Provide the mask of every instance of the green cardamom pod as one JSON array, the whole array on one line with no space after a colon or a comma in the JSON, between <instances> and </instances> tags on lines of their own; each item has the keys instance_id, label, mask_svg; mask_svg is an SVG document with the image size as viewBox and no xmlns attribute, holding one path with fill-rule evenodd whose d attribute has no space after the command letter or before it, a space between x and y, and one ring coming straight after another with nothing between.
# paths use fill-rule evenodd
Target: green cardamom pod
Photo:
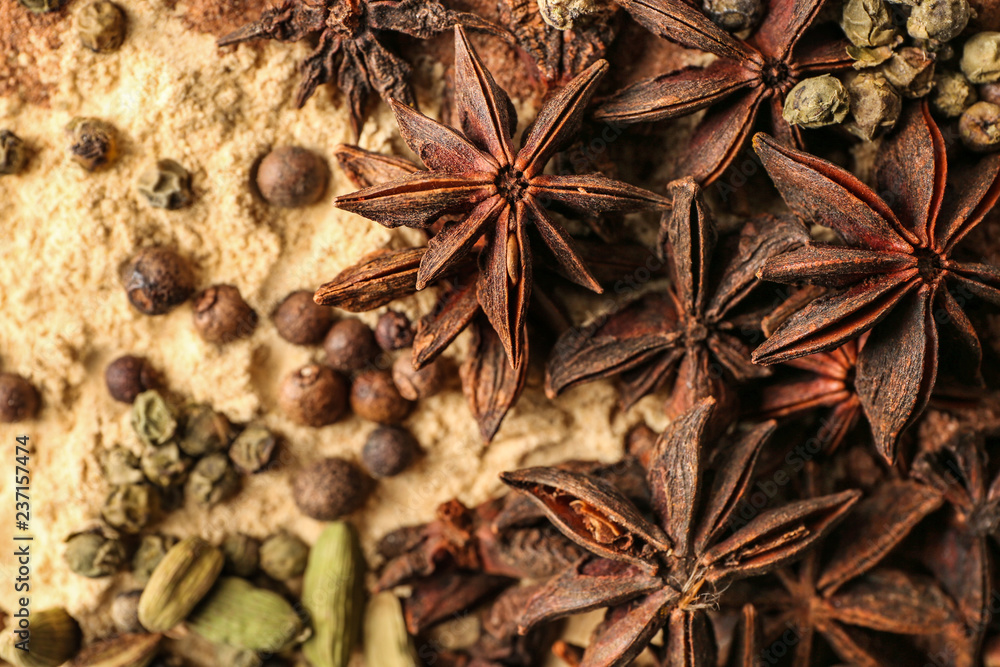
<instances>
[{"instance_id":1,"label":"green cardamom pod","mask_svg":"<svg viewBox=\"0 0 1000 667\"><path fill-rule=\"evenodd\" d=\"M402 607L398 598L392 592L384 591L372 597L367 606L364 627L364 653L366 665L377 665L381 667L417 667L421 664L418 660L414 646L406 628Z\"/></svg>"},{"instance_id":2,"label":"green cardamom pod","mask_svg":"<svg viewBox=\"0 0 1000 667\"><path fill-rule=\"evenodd\" d=\"M53 608L30 614L27 621L28 629L22 628L18 617L11 616L6 619L6 627L0 640L0 658L17 667L56 667L73 658L80 649L81 633L78 623L62 608Z\"/></svg>"},{"instance_id":3,"label":"green cardamom pod","mask_svg":"<svg viewBox=\"0 0 1000 667\"><path fill-rule=\"evenodd\" d=\"M146 667L155 657L162 635L158 633L151 634L141 633L129 633L95 643L83 649L71 663L69 667Z\"/></svg>"},{"instance_id":4,"label":"green cardamom pod","mask_svg":"<svg viewBox=\"0 0 1000 667\"><path fill-rule=\"evenodd\" d=\"M224 557L221 551L198 537L189 537L180 541L169 550L155 568L140 598L138 615L140 622L150 632L165 632L181 622L207 594L218 578L224 563Z\"/></svg>"},{"instance_id":5,"label":"green cardamom pod","mask_svg":"<svg viewBox=\"0 0 1000 667\"><path fill-rule=\"evenodd\" d=\"M303 622L292 606L281 596L274 592L257 588L245 580L237 577L221 577L206 597L186 620L185 624L188 628L211 642L245 650L272 653L278 652L294 643L303 633Z\"/></svg>"},{"instance_id":6,"label":"green cardamom pod","mask_svg":"<svg viewBox=\"0 0 1000 667\"><path fill-rule=\"evenodd\" d=\"M359 635L364 601L364 585L363 578L365 565L356 533L352 526L343 522L331 522L311 549L303 580L302 604L310 614L314 633L303 645L303 654L313 667L346 667Z\"/></svg>"}]
</instances>

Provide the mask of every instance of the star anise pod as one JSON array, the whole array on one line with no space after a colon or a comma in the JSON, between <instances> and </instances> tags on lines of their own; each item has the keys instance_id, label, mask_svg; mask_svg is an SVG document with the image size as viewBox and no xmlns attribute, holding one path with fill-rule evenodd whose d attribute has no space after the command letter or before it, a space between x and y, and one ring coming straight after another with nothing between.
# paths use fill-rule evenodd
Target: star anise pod
<instances>
[{"instance_id":1,"label":"star anise pod","mask_svg":"<svg viewBox=\"0 0 1000 667\"><path fill-rule=\"evenodd\" d=\"M743 382L769 374L750 360L750 350L740 337L746 331L758 328L739 313L739 307L759 283L755 274L768 258L808 241L804 228L794 220L768 218L745 222L740 232L717 245L716 225L696 183L690 177L670 184L674 211L662 218L659 237L659 255L669 265L673 284L667 291L646 294L594 326L568 330L556 344L547 368L546 390L551 397L576 384L621 374L623 383L622 401L626 408L676 374L668 413L679 415L704 398L712 395L728 406L736 398L728 388L731 382Z\"/></svg>"},{"instance_id":2,"label":"star anise pod","mask_svg":"<svg viewBox=\"0 0 1000 667\"><path fill-rule=\"evenodd\" d=\"M365 108L373 93L378 93L384 100L395 99L416 107L416 100L409 82L412 67L387 46L386 33L395 32L425 39L459 24L507 38L505 31L474 14L449 10L437 0L282 0L279 4L264 11L258 21L249 24L218 40L219 47L259 38L273 39L285 42L319 40L314 52L301 64L302 79L296 94L295 104L300 109L321 84L335 81L349 104L351 122L355 136L359 136L366 115Z\"/></svg>"},{"instance_id":3,"label":"star anise pod","mask_svg":"<svg viewBox=\"0 0 1000 667\"><path fill-rule=\"evenodd\" d=\"M657 522L652 521L614 487L587 475L551 468L531 468L501 475L505 483L532 496L559 530L595 556L549 581L527 605L522 623L525 629L544 621L604 607L611 608L595 638L584 654L582 665L591 667L629 664L664 626L666 665L714 665L715 646L705 609L713 607L727 582L768 572L802 555L848 513L860 494L850 491L788 504L759 513L740 528L732 526L733 512L750 488L759 449L774 430L774 422L755 427L721 455L709 489L701 454L715 401L707 399L676 419L660 437L647 475Z\"/></svg>"},{"instance_id":4,"label":"star anise pod","mask_svg":"<svg viewBox=\"0 0 1000 667\"><path fill-rule=\"evenodd\" d=\"M967 378L978 377L981 345L963 307L978 299L1000 306L1000 267L953 259L955 246L975 227L1000 197L1000 155L960 165L949 185L945 142L925 103L908 107L897 133L885 142L877 160L876 173L880 191L892 193L891 205L847 171L816 157L784 147L768 135L756 135L755 145L764 165L789 207L803 220L832 227L844 241L844 245L810 244L766 261L760 273L761 278L788 283L806 282L833 289L786 320L752 355L757 363L772 364L832 349L870 330L871 334L859 354L855 385L881 455L892 462L900 434L918 417L928 401L937 375L940 333L956 337L952 348L969 350L963 369Z\"/></svg>"},{"instance_id":5,"label":"star anise pod","mask_svg":"<svg viewBox=\"0 0 1000 667\"><path fill-rule=\"evenodd\" d=\"M479 237L486 235L486 247L481 254L482 272L476 288L476 298L500 338L512 369L520 365L525 343L523 326L530 298L532 281L532 255L529 230L536 231L572 281L598 292L603 290L582 260L569 234L544 210L553 201L584 211L629 211L668 206L667 200L655 194L599 175L546 175L541 172L554 153L573 139L596 85L608 67L605 61L595 63L549 100L526 135L520 152L513 149L512 136L517 120L511 101L482 64L461 27L457 25L455 66L456 114L462 128L460 132L424 116L399 101L391 100L403 138L430 170L336 198L336 205L390 227L407 226L425 229L445 214L462 213L462 217L434 236L417 272L417 287L421 290L471 251Z\"/></svg>"},{"instance_id":6,"label":"star anise pod","mask_svg":"<svg viewBox=\"0 0 1000 667\"><path fill-rule=\"evenodd\" d=\"M802 147L801 129L787 123L782 116L785 97L794 85L803 78L850 67L851 61L845 50L849 43L840 36L818 32L813 39L801 40L820 12L824 0L771 0L761 24L747 39L741 39L722 30L701 12L682 0L616 0L635 20L657 35L685 47L707 51L718 57L707 67L688 67L633 84L603 102L594 113L596 119L624 124L685 116L701 109L709 108L693 136L679 173L692 175L704 185L716 180L740 151L754 127L761 105L770 106L771 125L777 138L785 144Z\"/></svg>"}]
</instances>

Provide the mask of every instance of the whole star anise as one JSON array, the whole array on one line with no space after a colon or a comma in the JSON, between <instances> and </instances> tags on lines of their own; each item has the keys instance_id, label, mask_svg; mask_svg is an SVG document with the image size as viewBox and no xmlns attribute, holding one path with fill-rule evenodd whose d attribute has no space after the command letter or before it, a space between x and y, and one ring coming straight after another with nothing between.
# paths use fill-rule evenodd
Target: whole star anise
<instances>
[{"instance_id":1,"label":"whole star anise","mask_svg":"<svg viewBox=\"0 0 1000 667\"><path fill-rule=\"evenodd\" d=\"M472 48L461 26L456 26L455 114L463 131L459 132L424 116L399 101L391 100L403 138L429 170L336 198L335 205L390 227L407 226L425 229L445 214L462 213L462 217L432 237L417 274L417 288L422 289L464 257L484 234L487 245L481 254L482 272L476 291L477 299L501 341L512 368L520 364L525 342L523 331L532 286L532 254L528 231L537 231L570 280L598 292L603 290L582 261L571 237L545 210L551 201L585 211L632 211L669 205L668 201L656 194L598 175L548 175L541 173L551 156L573 138L580 126L584 110L608 65L604 60L596 62L550 99L540 112L518 152L511 142L517 119L508 95L499 88Z\"/></svg>"},{"instance_id":2,"label":"whole star anise","mask_svg":"<svg viewBox=\"0 0 1000 667\"><path fill-rule=\"evenodd\" d=\"M665 627L666 665L713 665L715 647L705 609L713 607L727 582L768 572L800 556L846 515L860 494L848 491L766 510L734 530L733 512L750 488L759 451L774 429L773 421L753 429L721 455L709 490L701 454L715 401L707 399L676 419L660 437L647 475L658 525L646 518L640 510L612 486L586 475L552 468L533 468L502 474L505 483L532 496L558 529L596 556L551 579L527 605L522 623L525 629L544 621L604 607L611 608L594 641L586 650L581 664L587 667L626 665Z\"/></svg>"},{"instance_id":3,"label":"whole star anise","mask_svg":"<svg viewBox=\"0 0 1000 667\"><path fill-rule=\"evenodd\" d=\"M318 44L313 52L301 65L302 79L296 94L295 105L301 108L321 84L335 81L349 104L352 128L358 137L366 115L365 108L373 93L378 93L384 100L395 99L416 107L416 102L409 80L413 68L386 46L386 32L396 32L419 38L426 39L457 24L506 37L505 31L475 14L451 11L435 0L282 0L279 4L264 11L258 21L249 24L218 40L220 47L258 38L274 39L288 43L318 38Z\"/></svg>"},{"instance_id":4,"label":"whole star anise","mask_svg":"<svg viewBox=\"0 0 1000 667\"><path fill-rule=\"evenodd\" d=\"M771 126L780 142L793 146L802 147L801 131L783 119L782 112L786 94L802 78L850 67L851 61L845 50L849 43L841 37L823 34L809 40L801 39L814 22L823 4L823 0L770 0L762 23L747 39L740 39L722 30L701 12L682 0L615 0L638 22L657 35L686 47L710 52L719 58L706 67L688 67L633 84L600 104L594 115L596 119L624 124L684 116L707 107L708 111L696 130L680 167L682 174L689 174L705 185L716 180L736 156L754 127L761 105L770 105Z\"/></svg>"},{"instance_id":5,"label":"whole star anise","mask_svg":"<svg viewBox=\"0 0 1000 667\"><path fill-rule=\"evenodd\" d=\"M793 220L768 218L748 221L737 235L725 239L718 249L715 222L694 181L689 178L670 184L674 211L662 218L659 239L659 255L669 265L673 282L669 291L649 293L594 326L568 330L556 344L547 368L546 390L551 397L576 384L621 374L623 382L623 403L626 408L676 374L668 412L676 416L710 395L729 406L735 397L727 386L733 382L743 382L769 374L750 361L750 350L741 338L747 329L757 330L756 324L737 315L739 307L758 284L756 272L768 258L808 241L803 227Z\"/></svg>"},{"instance_id":6,"label":"whole star anise","mask_svg":"<svg viewBox=\"0 0 1000 667\"><path fill-rule=\"evenodd\" d=\"M768 260L760 271L761 278L788 283L805 282L834 288L786 320L752 355L757 363L772 364L832 349L870 330L871 334L859 354L855 385L881 455L892 462L900 434L919 416L930 396L937 374L940 332L950 333L971 354L966 376L973 379L979 371L981 344L963 308L976 298L1000 306L1000 267L952 259L955 246L975 227L1000 197L1000 156L993 155L962 166L948 188L948 162L942 136L925 103L908 107L897 133L886 141L876 163L879 189L892 195L891 205L847 171L814 156L788 149L767 135L756 135L755 145L764 165L789 207L804 220L830 226L844 239L844 245L811 244Z\"/></svg>"}]
</instances>

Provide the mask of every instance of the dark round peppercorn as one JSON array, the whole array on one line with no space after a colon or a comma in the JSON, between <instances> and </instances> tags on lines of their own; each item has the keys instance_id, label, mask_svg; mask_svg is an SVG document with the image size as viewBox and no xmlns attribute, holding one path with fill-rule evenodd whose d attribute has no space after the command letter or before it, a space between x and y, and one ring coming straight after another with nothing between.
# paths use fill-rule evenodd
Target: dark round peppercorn
<instances>
[{"instance_id":1,"label":"dark round peppercorn","mask_svg":"<svg viewBox=\"0 0 1000 667\"><path fill-rule=\"evenodd\" d=\"M258 322L258 315L243 299L238 289L231 285L217 285L208 288L196 296L193 303L193 315L195 327L201 337L208 342L222 344L228 343L251 335L255 329Z\"/></svg>"},{"instance_id":2,"label":"dark round peppercorn","mask_svg":"<svg viewBox=\"0 0 1000 667\"><path fill-rule=\"evenodd\" d=\"M358 416L371 421L387 424L398 424L409 414L413 404L402 396L394 383L390 372L374 370L359 374L352 385L350 399L352 409Z\"/></svg>"},{"instance_id":3,"label":"dark round peppercorn","mask_svg":"<svg viewBox=\"0 0 1000 667\"><path fill-rule=\"evenodd\" d=\"M136 309L147 315L162 315L189 299L194 291L194 274L188 262L174 251L163 247L151 247L139 251L128 263L123 272L122 277L129 300Z\"/></svg>"},{"instance_id":4,"label":"dark round peppercorn","mask_svg":"<svg viewBox=\"0 0 1000 667\"><path fill-rule=\"evenodd\" d=\"M363 369L371 363L379 353L379 348L375 340L374 334L370 327L358 319L351 318L339 321L332 326L326 336L323 345L326 352L326 360L328 365L339 371L355 371Z\"/></svg>"},{"instance_id":5,"label":"dark round peppercorn","mask_svg":"<svg viewBox=\"0 0 1000 667\"><path fill-rule=\"evenodd\" d=\"M317 345L323 341L333 322L333 311L328 307L317 305L313 299L313 293L306 289L289 294L276 309L272 317L279 335L287 341L297 345Z\"/></svg>"},{"instance_id":6,"label":"dark round peppercorn","mask_svg":"<svg viewBox=\"0 0 1000 667\"><path fill-rule=\"evenodd\" d=\"M370 490L370 484L360 469L354 463L342 458L326 458L307 467L296 476L293 486L293 495L295 503L302 512L312 518L323 521L335 520L360 508L364 503Z\"/></svg>"},{"instance_id":7,"label":"dark round peppercorn","mask_svg":"<svg viewBox=\"0 0 1000 667\"><path fill-rule=\"evenodd\" d=\"M413 344L414 333L410 320L405 314L397 311L390 310L380 316L375 328L375 337L378 344L384 351L392 351L408 347Z\"/></svg>"},{"instance_id":8,"label":"dark round peppercorn","mask_svg":"<svg viewBox=\"0 0 1000 667\"><path fill-rule=\"evenodd\" d=\"M343 376L329 368L315 364L310 364L293 372L286 377L282 384L279 395L279 404L288 417L299 424L316 427L332 424L342 417L347 407L348 384Z\"/></svg>"},{"instance_id":9,"label":"dark round peppercorn","mask_svg":"<svg viewBox=\"0 0 1000 667\"><path fill-rule=\"evenodd\" d=\"M393 363L392 374L393 380L399 392L404 398L412 401L430 397L440 392L444 385L446 380L443 364L438 358L418 370L413 367L411 353L405 353Z\"/></svg>"},{"instance_id":10,"label":"dark round peppercorn","mask_svg":"<svg viewBox=\"0 0 1000 667\"><path fill-rule=\"evenodd\" d=\"M418 443L410 432L400 427L383 426L374 430L369 436L362 451L362 463L371 475L378 478L395 476L409 467L418 455L420 450Z\"/></svg>"},{"instance_id":11,"label":"dark round peppercorn","mask_svg":"<svg viewBox=\"0 0 1000 667\"><path fill-rule=\"evenodd\" d=\"M149 363L144 358L131 355L123 355L107 366L105 374L105 380L109 393L114 400L124 403L131 404L138 395L148 390L156 388L158 381L157 375Z\"/></svg>"},{"instance_id":12,"label":"dark round peppercorn","mask_svg":"<svg viewBox=\"0 0 1000 667\"><path fill-rule=\"evenodd\" d=\"M14 423L34 418L38 410L39 404L39 396L37 391L24 377L11 373L0 373L0 423Z\"/></svg>"},{"instance_id":13,"label":"dark round peppercorn","mask_svg":"<svg viewBox=\"0 0 1000 667\"><path fill-rule=\"evenodd\" d=\"M70 142L69 150L71 158L81 166L88 171L98 171L104 169L114 162L118 155L118 148L115 130L107 123L99 119L76 117L67 125L66 132Z\"/></svg>"},{"instance_id":14,"label":"dark round peppercorn","mask_svg":"<svg viewBox=\"0 0 1000 667\"><path fill-rule=\"evenodd\" d=\"M329 169L325 161L314 153L306 149L292 146L276 148L263 158L258 167L256 179L258 188L264 199L274 206L290 208L307 206L319 200L325 192L329 175Z\"/></svg>"}]
</instances>

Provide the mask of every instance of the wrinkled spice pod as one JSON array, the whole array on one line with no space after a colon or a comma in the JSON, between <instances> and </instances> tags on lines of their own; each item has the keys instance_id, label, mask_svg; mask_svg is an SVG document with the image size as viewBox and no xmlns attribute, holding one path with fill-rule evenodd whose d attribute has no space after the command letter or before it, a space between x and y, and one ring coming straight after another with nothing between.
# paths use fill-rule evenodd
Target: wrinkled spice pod
<instances>
[{"instance_id":1,"label":"wrinkled spice pod","mask_svg":"<svg viewBox=\"0 0 1000 667\"><path fill-rule=\"evenodd\" d=\"M149 390L138 395L133 404L131 416L131 425L136 434L142 442L149 446L157 446L165 444L174 436L178 425L175 412L156 390Z\"/></svg>"},{"instance_id":2,"label":"wrinkled spice pod","mask_svg":"<svg viewBox=\"0 0 1000 667\"><path fill-rule=\"evenodd\" d=\"M91 172L101 170L107 167L116 160L118 153L118 147L116 133L113 127L101 119L77 117L71 120L65 130L70 143L69 147L70 157L82 167Z\"/></svg>"},{"instance_id":3,"label":"wrinkled spice pod","mask_svg":"<svg viewBox=\"0 0 1000 667\"><path fill-rule=\"evenodd\" d=\"M364 626L364 656L366 665L376 665L380 667L416 667L420 665L412 640L407 631L400 602L396 595L388 591L383 591L373 596L367 605Z\"/></svg>"},{"instance_id":4,"label":"wrinkled spice pod","mask_svg":"<svg viewBox=\"0 0 1000 667\"><path fill-rule=\"evenodd\" d=\"M156 654L162 635L158 633L136 633L122 635L92 644L81 651L74 660L70 663L70 667L145 667L151 663Z\"/></svg>"},{"instance_id":5,"label":"wrinkled spice pod","mask_svg":"<svg viewBox=\"0 0 1000 667\"><path fill-rule=\"evenodd\" d=\"M81 641L81 633L78 623L62 608L53 608L30 614L28 621L30 632L30 641L27 631L20 630L18 619L11 617L7 618L0 644L0 658L17 667L56 667L73 658L79 652ZM17 648L18 643L27 640L28 652ZM25 636L19 636L17 632L23 632Z\"/></svg>"},{"instance_id":6,"label":"wrinkled spice pod","mask_svg":"<svg viewBox=\"0 0 1000 667\"><path fill-rule=\"evenodd\" d=\"M256 587L245 580L237 577L222 577L202 602L184 622L188 628L209 641L245 650L273 653L292 645L303 632L303 621L288 602L277 593Z\"/></svg>"},{"instance_id":7,"label":"wrinkled spice pod","mask_svg":"<svg viewBox=\"0 0 1000 667\"><path fill-rule=\"evenodd\" d=\"M185 618L205 596L218 578L224 563L224 557L221 551L198 537L187 537L171 548L157 566L145 588L139 602L139 621L150 632L164 632L171 629Z\"/></svg>"},{"instance_id":8,"label":"wrinkled spice pod","mask_svg":"<svg viewBox=\"0 0 1000 667\"><path fill-rule=\"evenodd\" d=\"M302 645L303 654L313 667L346 667L358 638L363 614L364 594L363 578L365 565L356 533L352 525L342 522L333 522L326 528L312 548L303 581L302 604L309 613L313 628L313 636Z\"/></svg>"}]
</instances>

